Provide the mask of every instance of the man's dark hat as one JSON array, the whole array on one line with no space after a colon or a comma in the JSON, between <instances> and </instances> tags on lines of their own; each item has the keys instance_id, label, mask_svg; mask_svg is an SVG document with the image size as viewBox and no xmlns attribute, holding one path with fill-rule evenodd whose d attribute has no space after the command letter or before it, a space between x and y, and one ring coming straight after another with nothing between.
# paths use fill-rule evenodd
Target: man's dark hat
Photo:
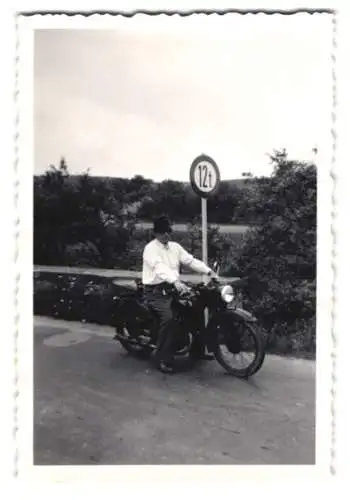
<instances>
[{"instance_id":1,"label":"man's dark hat","mask_svg":"<svg viewBox=\"0 0 350 500\"><path fill-rule=\"evenodd\" d=\"M171 225L169 219L165 216L161 216L154 220L154 228L153 226L154 233L162 234L167 233L171 233L172 231Z\"/></svg>"}]
</instances>

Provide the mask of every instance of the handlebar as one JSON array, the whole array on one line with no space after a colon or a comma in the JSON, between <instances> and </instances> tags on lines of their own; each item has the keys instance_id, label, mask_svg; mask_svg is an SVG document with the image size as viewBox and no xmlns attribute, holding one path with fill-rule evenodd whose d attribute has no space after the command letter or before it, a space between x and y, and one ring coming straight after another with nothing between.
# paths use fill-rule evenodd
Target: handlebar
<instances>
[{"instance_id":1,"label":"handlebar","mask_svg":"<svg viewBox=\"0 0 350 500\"><path fill-rule=\"evenodd\" d=\"M186 292L180 295L176 292L179 296L184 297L188 297L193 296L199 293L203 289L211 289L215 288L220 284L220 280L212 276L207 283L203 282L194 285ZM247 277L243 278L240 278L236 280L228 283L235 289L242 289L248 287L248 278Z\"/></svg>"},{"instance_id":2,"label":"handlebar","mask_svg":"<svg viewBox=\"0 0 350 500\"><path fill-rule=\"evenodd\" d=\"M185 299L186 298L190 298L195 296L199 294L202 289L209 289L214 288L221 283L219 281L217 278L209 278L211 279L207 282L209 283L201 282L189 288L188 291L180 294L175 289L175 293L180 297Z\"/></svg>"}]
</instances>

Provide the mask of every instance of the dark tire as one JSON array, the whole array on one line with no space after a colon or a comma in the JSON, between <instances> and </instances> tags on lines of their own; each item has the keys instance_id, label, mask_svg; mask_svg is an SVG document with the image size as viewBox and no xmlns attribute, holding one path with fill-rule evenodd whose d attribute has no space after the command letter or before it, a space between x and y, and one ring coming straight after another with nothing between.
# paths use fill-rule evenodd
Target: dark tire
<instances>
[{"instance_id":1,"label":"dark tire","mask_svg":"<svg viewBox=\"0 0 350 500\"><path fill-rule=\"evenodd\" d=\"M120 338L117 338L117 339L125 350L131 355L139 359L147 359L149 358L151 354L153 349L151 348L152 347L139 345ZM127 330L127 326L123 328Z\"/></svg>"},{"instance_id":2,"label":"dark tire","mask_svg":"<svg viewBox=\"0 0 350 500\"><path fill-rule=\"evenodd\" d=\"M259 329L254 323L245 322L241 322L240 327L243 327L253 340L254 350L255 355L253 360L246 368L234 368L226 361L222 347L226 343L219 339L214 353L215 357L220 365L229 373L239 378L246 378L250 377L259 371L263 364L265 357L265 344L264 339Z\"/></svg>"},{"instance_id":3,"label":"dark tire","mask_svg":"<svg viewBox=\"0 0 350 500\"><path fill-rule=\"evenodd\" d=\"M141 346L134 344L130 344L129 342L119 339L118 339L123 348L130 354L134 357L138 358L139 359L148 359L152 351L152 349L147 347Z\"/></svg>"}]
</instances>

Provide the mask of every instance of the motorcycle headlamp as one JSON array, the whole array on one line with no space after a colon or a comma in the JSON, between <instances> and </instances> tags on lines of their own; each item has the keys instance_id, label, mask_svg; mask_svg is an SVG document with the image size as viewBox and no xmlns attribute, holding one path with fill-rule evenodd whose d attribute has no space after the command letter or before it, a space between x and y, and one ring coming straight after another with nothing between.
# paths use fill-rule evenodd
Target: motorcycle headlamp
<instances>
[{"instance_id":1,"label":"motorcycle headlamp","mask_svg":"<svg viewBox=\"0 0 350 500\"><path fill-rule=\"evenodd\" d=\"M224 286L223 286L221 290L221 296L223 300L227 303L228 303L232 302L234 298L234 294L232 286L228 285Z\"/></svg>"}]
</instances>

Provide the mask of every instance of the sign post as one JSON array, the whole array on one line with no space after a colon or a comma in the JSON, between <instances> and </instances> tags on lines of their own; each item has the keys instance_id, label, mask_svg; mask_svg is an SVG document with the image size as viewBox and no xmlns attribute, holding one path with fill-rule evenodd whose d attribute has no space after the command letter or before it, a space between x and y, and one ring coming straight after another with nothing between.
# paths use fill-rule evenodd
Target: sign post
<instances>
[{"instance_id":1,"label":"sign post","mask_svg":"<svg viewBox=\"0 0 350 500\"><path fill-rule=\"evenodd\" d=\"M201 198L202 231L202 260L208 265L207 225L207 199L218 191L220 180L220 173L217 165L212 158L204 154L202 154L195 158L190 169L190 180L193 191Z\"/></svg>"},{"instance_id":2,"label":"sign post","mask_svg":"<svg viewBox=\"0 0 350 500\"><path fill-rule=\"evenodd\" d=\"M205 198L201 198L201 203L202 225L202 259L203 261L207 266L208 262L208 254L207 233L207 199Z\"/></svg>"},{"instance_id":3,"label":"sign post","mask_svg":"<svg viewBox=\"0 0 350 500\"><path fill-rule=\"evenodd\" d=\"M190 180L193 191L201 198L202 240L202 259L205 264L208 265L208 253L207 230L207 199L218 191L220 180L220 173L217 165L213 159L206 155L203 154L197 157L196 157L191 166L190 171ZM204 313L204 324L207 325L208 321L208 310L206 309Z\"/></svg>"}]
</instances>

